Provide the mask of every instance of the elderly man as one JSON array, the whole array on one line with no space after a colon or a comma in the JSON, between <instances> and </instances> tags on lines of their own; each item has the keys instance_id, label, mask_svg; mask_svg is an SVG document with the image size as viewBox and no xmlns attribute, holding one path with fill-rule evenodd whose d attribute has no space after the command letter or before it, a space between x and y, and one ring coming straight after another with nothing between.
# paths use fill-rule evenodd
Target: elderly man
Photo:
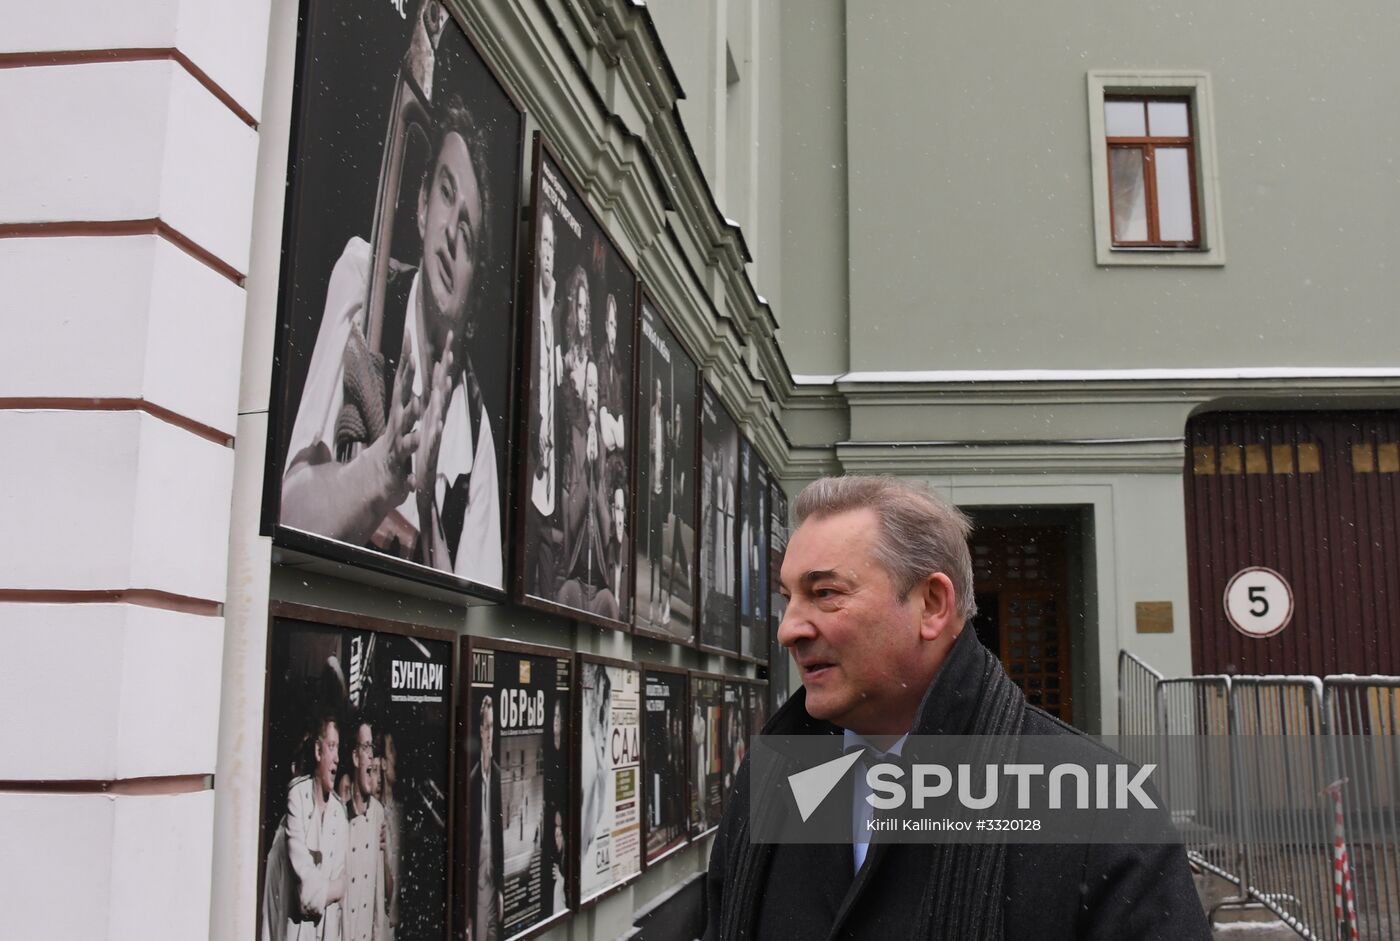
<instances>
[{"instance_id":1,"label":"elderly man","mask_svg":"<svg viewBox=\"0 0 1400 941\"><path fill-rule=\"evenodd\" d=\"M899 751L906 735L1056 735L1067 757L1101 758L1100 746L1031 705L966 625L974 611L967 518L931 492L890 478L846 477L819 480L804 489L793 507L797 524L781 569L781 593L788 601L778 638L791 652L805 684L771 720L765 734L844 734L847 745ZM707 884L708 939L837 938L1038 939L1172 939L1208 939L1209 931L1179 845L1056 845L859 843L765 845L747 840L750 795L747 763L739 774L712 852ZM850 798L852 819L860 810L853 789Z\"/></svg>"}]
</instances>

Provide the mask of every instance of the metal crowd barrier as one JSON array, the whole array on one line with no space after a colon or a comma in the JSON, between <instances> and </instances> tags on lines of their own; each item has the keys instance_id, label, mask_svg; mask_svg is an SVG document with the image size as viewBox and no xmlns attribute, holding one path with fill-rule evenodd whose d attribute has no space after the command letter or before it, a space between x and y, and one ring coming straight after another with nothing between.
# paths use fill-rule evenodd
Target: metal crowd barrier
<instances>
[{"instance_id":1,"label":"metal crowd barrier","mask_svg":"<svg viewBox=\"0 0 1400 941\"><path fill-rule=\"evenodd\" d=\"M1133 761L1157 760L1160 785L1193 865L1228 882L1236 893L1211 909L1263 906L1308 941L1400 941L1400 686L1400 677L1214 676L1167 678L1130 653L1119 653L1119 729Z\"/></svg>"},{"instance_id":2,"label":"metal crowd barrier","mask_svg":"<svg viewBox=\"0 0 1400 941\"><path fill-rule=\"evenodd\" d=\"M1324 682L1324 712L1330 727L1329 742L1346 828L1346 844L1359 938L1400 939L1400 844L1393 838L1400 829L1400 677L1329 676Z\"/></svg>"},{"instance_id":3,"label":"metal crowd barrier","mask_svg":"<svg viewBox=\"0 0 1400 941\"><path fill-rule=\"evenodd\" d=\"M1235 800L1244 832L1246 893L1306 938L1330 936L1325 932L1333 917L1332 813L1325 789L1331 781L1326 767L1315 758L1321 752L1305 743L1325 735L1322 705L1322 681L1316 677L1270 676L1242 676L1233 678L1231 698L1236 754Z\"/></svg>"}]
</instances>

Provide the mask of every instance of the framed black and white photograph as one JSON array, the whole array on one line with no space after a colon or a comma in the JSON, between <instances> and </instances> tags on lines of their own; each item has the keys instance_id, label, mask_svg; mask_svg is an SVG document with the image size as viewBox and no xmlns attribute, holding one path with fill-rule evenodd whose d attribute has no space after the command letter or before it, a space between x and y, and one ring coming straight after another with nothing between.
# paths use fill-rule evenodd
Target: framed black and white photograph
<instances>
[{"instance_id":1,"label":"framed black and white photograph","mask_svg":"<svg viewBox=\"0 0 1400 941\"><path fill-rule=\"evenodd\" d=\"M458 776L463 825L458 827L457 907L467 936L475 941L508 941L536 934L569 915L572 831L570 794L573 655L566 651L469 637L462 642L465 680L457 723L462 766Z\"/></svg>"},{"instance_id":2,"label":"framed black and white photograph","mask_svg":"<svg viewBox=\"0 0 1400 941\"><path fill-rule=\"evenodd\" d=\"M749 681L730 678L723 683L722 695L721 770L721 786L726 806L740 765L747 751L750 736L749 715Z\"/></svg>"},{"instance_id":3,"label":"framed black and white photograph","mask_svg":"<svg viewBox=\"0 0 1400 941\"><path fill-rule=\"evenodd\" d=\"M738 653L738 612L739 434L736 422L707 383L702 390L700 480L701 563L700 582L701 606L698 639L700 649L729 653Z\"/></svg>"},{"instance_id":4,"label":"framed black and white photograph","mask_svg":"<svg viewBox=\"0 0 1400 941\"><path fill-rule=\"evenodd\" d=\"M646 293L642 293L638 366L636 530L639 535L636 566L636 601L633 624L635 633L690 645L695 640L697 579L696 522L698 514L699 370Z\"/></svg>"},{"instance_id":5,"label":"framed black and white photograph","mask_svg":"<svg viewBox=\"0 0 1400 941\"><path fill-rule=\"evenodd\" d=\"M502 601L506 595L508 456L512 448L518 195L523 154L523 114L456 21L439 0L386 3L379 0L304 0L290 168L264 503L264 530L286 549Z\"/></svg>"},{"instance_id":6,"label":"framed black and white photograph","mask_svg":"<svg viewBox=\"0 0 1400 941\"><path fill-rule=\"evenodd\" d=\"M769 715L768 702L768 683L764 681L752 681L747 688L747 725L749 737L759 734L766 723Z\"/></svg>"},{"instance_id":7,"label":"framed black and white photograph","mask_svg":"<svg viewBox=\"0 0 1400 941\"><path fill-rule=\"evenodd\" d=\"M259 937L265 941L317 937L387 937L441 941L449 938L450 806L452 763L453 637L452 633L277 602L272 608L269 633L259 880Z\"/></svg>"},{"instance_id":8,"label":"framed black and white photograph","mask_svg":"<svg viewBox=\"0 0 1400 941\"><path fill-rule=\"evenodd\" d=\"M722 746L723 732L724 676L693 671L689 675L689 711L690 732L689 745L690 757L688 774L690 822L689 826L691 838L698 839L717 827L721 819L724 798Z\"/></svg>"},{"instance_id":9,"label":"framed black and white photograph","mask_svg":"<svg viewBox=\"0 0 1400 941\"><path fill-rule=\"evenodd\" d=\"M539 134L536 143L525 370L527 387L519 503L521 518L517 598L526 605L606 627L631 629L633 557L631 535L634 437L633 420L637 281L634 273Z\"/></svg>"},{"instance_id":10,"label":"framed black and white photograph","mask_svg":"<svg viewBox=\"0 0 1400 941\"><path fill-rule=\"evenodd\" d=\"M641 822L642 802L641 759L641 673L635 664L583 655L578 658L579 745L578 765L578 896L580 909L632 881L642 870Z\"/></svg>"},{"instance_id":11,"label":"framed black and white photograph","mask_svg":"<svg viewBox=\"0 0 1400 941\"><path fill-rule=\"evenodd\" d=\"M739 559L740 572L739 654L756 663L768 663L769 604L768 591L769 560L768 555L768 474L766 466L748 439L740 437L740 520Z\"/></svg>"},{"instance_id":12,"label":"framed black and white photograph","mask_svg":"<svg viewBox=\"0 0 1400 941\"><path fill-rule=\"evenodd\" d=\"M644 863L649 866L683 848L688 841L687 726L686 706L687 676L683 670L648 664L644 665L643 682L642 742Z\"/></svg>"},{"instance_id":13,"label":"framed black and white photograph","mask_svg":"<svg viewBox=\"0 0 1400 941\"><path fill-rule=\"evenodd\" d=\"M769 489L769 553L770 605L769 610L770 640L768 694L769 715L773 714L786 700L790 692L788 653L779 643L778 630L786 610L786 600L781 593L781 570L790 531L788 498L779 481L770 474Z\"/></svg>"}]
</instances>

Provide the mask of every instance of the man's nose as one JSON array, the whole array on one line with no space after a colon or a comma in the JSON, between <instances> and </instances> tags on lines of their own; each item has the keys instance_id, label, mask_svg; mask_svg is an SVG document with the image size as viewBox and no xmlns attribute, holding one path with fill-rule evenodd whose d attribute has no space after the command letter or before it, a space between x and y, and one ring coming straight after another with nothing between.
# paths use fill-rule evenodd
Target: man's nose
<instances>
[{"instance_id":1,"label":"man's nose","mask_svg":"<svg viewBox=\"0 0 1400 941\"><path fill-rule=\"evenodd\" d=\"M810 621L805 615L801 603L795 600L789 600L778 629L778 641L781 646L788 648L792 647L801 640L812 638L816 636L816 632Z\"/></svg>"}]
</instances>

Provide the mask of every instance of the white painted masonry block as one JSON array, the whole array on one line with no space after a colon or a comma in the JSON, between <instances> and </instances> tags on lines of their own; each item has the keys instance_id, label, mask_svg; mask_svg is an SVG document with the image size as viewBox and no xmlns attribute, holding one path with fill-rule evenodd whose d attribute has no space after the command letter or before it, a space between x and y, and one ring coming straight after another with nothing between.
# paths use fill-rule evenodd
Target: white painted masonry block
<instances>
[{"instance_id":1,"label":"white painted masonry block","mask_svg":"<svg viewBox=\"0 0 1400 941\"><path fill-rule=\"evenodd\" d=\"M23 52L176 47L257 119L259 115L270 8L269 0L241 0L235 4L222 0L143 0L139 3L114 3L109 0L69 0L63 3L39 3L17 6L6 18L6 28L0 40L0 52Z\"/></svg>"},{"instance_id":2,"label":"white painted masonry block","mask_svg":"<svg viewBox=\"0 0 1400 941\"><path fill-rule=\"evenodd\" d=\"M0 476L0 517L17 537L0 543L0 584L7 588L72 590L150 588L221 602L226 587L228 526L234 451L139 412L14 411L0 412L0 436L10 453L25 458L6 462Z\"/></svg>"},{"instance_id":3,"label":"white painted masonry block","mask_svg":"<svg viewBox=\"0 0 1400 941\"><path fill-rule=\"evenodd\" d=\"M174 62L158 61L0 69L0 124L25 128L0 149L0 222L99 221L158 217L239 271L246 273L258 135Z\"/></svg>"},{"instance_id":4,"label":"white painted masonry block","mask_svg":"<svg viewBox=\"0 0 1400 941\"><path fill-rule=\"evenodd\" d=\"M153 402L191 419L233 435L235 431L245 297L242 288L156 235L114 238L48 238L0 240L0 317L16 341L0 345L0 397L133 397Z\"/></svg>"},{"instance_id":5,"label":"white painted masonry block","mask_svg":"<svg viewBox=\"0 0 1400 941\"><path fill-rule=\"evenodd\" d=\"M191 794L153 797L0 793L0 833L5 833L6 851L0 855L0 905L5 908L5 937L54 941L125 941L139 939L193 939L207 936L212 852L211 827L213 801L212 790Z\"/></svg>"},{"instance_id":6,"label":"white painted masonry block","mask_svg":"<svg viewBox=\"0 0 1400 941\"><path fill-rule=\"evenodd\" d=\"M37 794L0 793L0 833L5 834L6 850L0 857L0 906L6 914L5 933L15 938L51 939L57 941L106 938L111 881L113 831L115 824L112 798L101 796L60 796Z\"/></svg>"},{"instance_id":7,"label":"white painted masonry block","mask_svg":"<svg viewBox=\"0 0 1400 941\"><path fill-rule=\"evenodd\" d=\"M104 780L215 773L223 619L122 604L38 604L2 603L0 611L0 715L24 716L24 735L15 736L0 753L0 780ZM64 663L62 681L55 682L54 663Z\"/></svg>"},{"instance_id":8,"label":"white painted masonry block","mask_svg":"<svg viewBox=\"0 0 1400 941\"><path fill-rule=\"evenodd\" d=\"M167 797L117 797L113 843L109 938L113 941L147 941L153 937L176 939L207 938L213 861L212 826L214 795L212 790Z\"/></svg>"}]
</instances>

